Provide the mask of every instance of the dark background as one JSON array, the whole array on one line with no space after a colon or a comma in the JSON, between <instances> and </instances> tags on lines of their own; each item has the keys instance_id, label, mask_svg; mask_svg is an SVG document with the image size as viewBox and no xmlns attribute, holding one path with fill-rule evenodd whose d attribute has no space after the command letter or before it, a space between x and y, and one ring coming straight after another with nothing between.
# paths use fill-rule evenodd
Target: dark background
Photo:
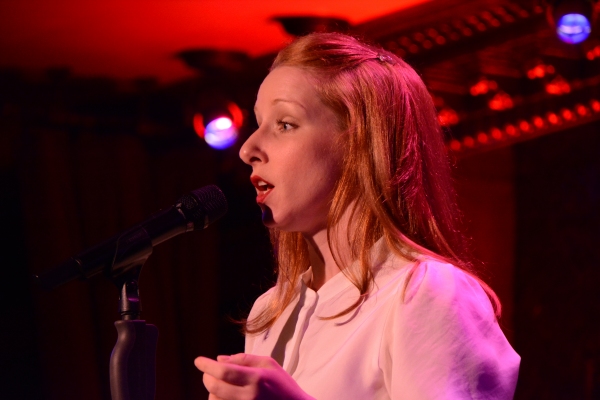
<instances>
[{"instance_id":1,"label":"dark background","mask_svg":"<svg viewBox=\"0 0 600 400\"><path fill-rule=\"evenodd\" d=\"M239 146L254 128L251 112L258 84L266 74L270 55L252 61L252 68L236 72L223 65L212 65L216 77L204 70L195 78L163 86L148 78L125 82L111 78L87 78L69 73L69 68L55 68L33 74L17 68L0 68L0 221L1 225L0 334L0 399L109 399L108 361L117 336L113 323L118 317L118 290L102 276L85 282L71 282L48 293L33 284L31 277L167 207L185 193L208 184L220 185L229 200L229 214L205 230L182 235L158 246L142 270L141 289L144 319L160 328L157 359L157 400L206 398L200 374L193 365L194 357L242 352L244 339L234 321L244 317L257 296L273 284L272 253L248 177L251 170L238 159ZM457 110L461 122L447 130L465 145L467 136L521 118L543 117L580 102L588 107L588 114L572 123L565 120L529 136L451 155L464 224L476 257L484 263L480 273L500 296L504 309L501 326L522 361L516 399L600 399L599 353L600 179L600 122L589 106L589 98L598 99L598 60L585 62L585 52L559 44L540 11L533 13L537 26L524 17L520 30L500 27L479 37L465 36L449 48L414 53L412 60L434 94L438 108L450 106ZM215 105L225 99L234 100L247 115L237 145L222 151L211 149L195 135L190 117L210 103ZM545 94L542 80L529 80L524 74L530 53L553 46L551 59L572 84L573 90L564 96ZM429 9L419 11L425 18L399 29L394 15L364 25L392 50L407 53L418 41L404 41L410 30L436 24ZM507 111L489 111L483 98L468 95L468 87L485 72L514 96L515 108ZM439 19L466 15L461 7L479 7L483 3L456 0L460 7L439 9ZM465 25L455 24L450 36L465 31ZM508 17L519 19L520 10L512 11Z\"/></svg>"}]
</instances>

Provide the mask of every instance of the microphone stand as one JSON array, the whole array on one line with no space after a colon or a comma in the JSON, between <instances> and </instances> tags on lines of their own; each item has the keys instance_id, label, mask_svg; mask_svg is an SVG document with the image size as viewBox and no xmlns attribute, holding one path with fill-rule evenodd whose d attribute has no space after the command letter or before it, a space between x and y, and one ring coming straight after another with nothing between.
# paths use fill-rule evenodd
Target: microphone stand
<instances>
[{"instance_id":1,"label":"microphone stand","mask_svg":"<svg viewBox=\"0 0 600 400\"><path fill-rule=\"evenodd\" d=\"M112 269L109 277L120 291L119 305L121 318L114 323L118 333L118 337L111 356L109 369L111 396L112 400L154 400L155 396L156 366L156 352L158 337L158 330L156 326L149 324L140 319L141 307L138 282L143 265L152 252L152 244L149 235L142 227L125 233L119 240Z\"/></svg>"}]
</instances>

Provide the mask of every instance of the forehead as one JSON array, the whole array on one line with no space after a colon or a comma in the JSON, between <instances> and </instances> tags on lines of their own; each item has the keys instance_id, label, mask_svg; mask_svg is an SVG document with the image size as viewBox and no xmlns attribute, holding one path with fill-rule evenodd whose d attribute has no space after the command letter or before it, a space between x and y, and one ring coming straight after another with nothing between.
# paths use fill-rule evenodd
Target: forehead
<instances>
[{"instance_id":1,"label":"forehead","mask_svg":"<svg viewBox=\"0 0 600 400\"><path fill-rule=\"evenodd\" d=\"M272 70L262 83L258 92L256 104L257 108L273 105L279 101L288 102L296 102L305 107L316 105L322 105L315 88L315 81L307 71L296 67L282 66Z\"/></svg>"}]
</instances>

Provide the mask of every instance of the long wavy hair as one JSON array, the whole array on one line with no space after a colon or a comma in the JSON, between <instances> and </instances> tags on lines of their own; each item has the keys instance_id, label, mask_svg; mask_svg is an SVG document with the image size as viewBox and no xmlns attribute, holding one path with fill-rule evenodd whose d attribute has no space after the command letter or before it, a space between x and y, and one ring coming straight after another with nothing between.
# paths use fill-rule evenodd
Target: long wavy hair
<instances>
[{"instance_id":1,"label":"long wavy hair","mask_svg":"<svg viewBox=\"0 0 600 400\"><path fill-rule=\"evenodd\" d=\"M459 217L443 135L431 97L420 77L408 64L390 52L364 43L350 36L334 33L315 33L297 39L279 52L270 70L283 66L302 68L314 78L315 88L322 102L336 113L341 130L349 133L344 136L344 156L341 176L336 184L328 217L328 241L333 251L339 244L334 242L332 232L339 224L345 212L349 212L352 225L347 237L352 259L358 260L359 269L341 269L359 290L360 296L352 306L329 318L337 318L354 310L367 298L374 283L374 277L370 262L370 248L382 237L393 252L409 260L416 260L415 254L425 254L449 262L473 275L486 291L498 316L500 312L500 302L489 286L475 276L465 239L458 227ZM307 245L301 233L271 229L270 233L277 264L277 283L269 305L252 320L245 321L244 330L247 334L259 333L269 329L295 296L300 275L309 268L309 255Z\"/></svg>"}]
</instances>

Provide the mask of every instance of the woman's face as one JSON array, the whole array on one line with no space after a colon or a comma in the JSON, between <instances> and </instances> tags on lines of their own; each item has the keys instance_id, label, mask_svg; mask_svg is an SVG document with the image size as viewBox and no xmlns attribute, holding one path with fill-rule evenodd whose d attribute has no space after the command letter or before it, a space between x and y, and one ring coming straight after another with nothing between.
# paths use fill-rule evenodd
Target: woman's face
<instances>
[{"instance_id":1,"label":"woman's face","mask_svg":"<svg viewBox=\"0 0 600 400\"><path fill-rule=\"evenodd\" d=\"M313 234L325 228L334 186L341 173L342 151L339 147L341 134L335 113L318 98L311 75L300 68L283 66L275 69L265 78L258 92L255 108L258 128L243 145L240 151L241 160L252 166L251 180L257 191L257 201L263 212L264 225L286 231Z\"/></svg>"}]
</instances>

